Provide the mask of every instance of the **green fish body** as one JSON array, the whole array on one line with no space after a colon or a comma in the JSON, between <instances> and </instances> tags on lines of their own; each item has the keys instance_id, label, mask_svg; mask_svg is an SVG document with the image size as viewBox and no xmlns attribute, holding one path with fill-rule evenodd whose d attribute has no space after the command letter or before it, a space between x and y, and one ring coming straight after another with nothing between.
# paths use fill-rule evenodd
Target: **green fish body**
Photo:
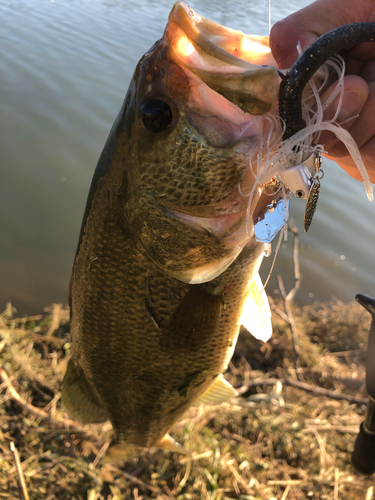
<instances>
[{"instance_id":1,"label":"green fish body","mask_svg":"<svg viewBox=\"0 0 375 500\"><path fill-rule=\"evenodd\" d=\"M256 158L260 137L266 125L262 115L276 104L279 78L273 66L258 67L229 53L225 48L239 34L199 17L183 3L177 3L172 10L164 35L141 59L136 69L122 108L115 122L101 156L91 186L70 284L72 354L62 386L62 403L72 417L86 423L102 422L109 419L115 432L114 442L108 452L107 460L119 460L141 453L142 448L155 446L178 449L168 436L169 429L192 405L217 389L224 399L236 393L222 379L235 346L245 302L253 295L262 308L265 302L257 272L264 253L264 244L256 241L250 229L254 221L261 219L275 186L271 185L268 194L255 196L249 222L247 198L240 194L238 187L250 190L256 179L248 165ZM224 66L224 72L235 72L236 78L215 86L212 82ZM211 41L216 32L216 45Z\"/></svg>"}]
</instances>

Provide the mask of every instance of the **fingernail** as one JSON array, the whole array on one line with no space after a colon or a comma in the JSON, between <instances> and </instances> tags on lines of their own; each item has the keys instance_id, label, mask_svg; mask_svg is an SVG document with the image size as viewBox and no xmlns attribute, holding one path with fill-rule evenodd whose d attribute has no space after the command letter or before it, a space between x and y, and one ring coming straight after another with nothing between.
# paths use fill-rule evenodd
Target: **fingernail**
<instances>
[{"instance_id":1,"label":"fingernail","mask_svg":"<svg viewBox=\"0 0 375 500\"><path fill-rule=\"evenodd\" d=\"M364 103L363 100L363 96L353 91L347 91L349 92L344 92L342 104L341 108L338 115L337 122L341 122L355 117L361 110Z\"/></svg>"}]
</instances>

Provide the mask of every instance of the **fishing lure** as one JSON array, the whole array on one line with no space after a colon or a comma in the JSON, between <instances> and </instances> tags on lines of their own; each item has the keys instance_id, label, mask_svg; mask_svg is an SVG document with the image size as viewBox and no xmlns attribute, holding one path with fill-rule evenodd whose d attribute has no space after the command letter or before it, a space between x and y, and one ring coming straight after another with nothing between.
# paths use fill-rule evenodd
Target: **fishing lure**
<instances>
[{"instance_id":1,"label":"fishing lure","mask_svg":"<svg viewBox=\"0 0 375 500\"><path fill-rule=\"evenodd\" d=\"M311 224L316 210L319 197L321 184L320 181L324 177L324 173L321 169L322 161L322 155L318 152L315 158L316 174L313 179L310 191L308 197L305 209L304 216L304 230L306 234Z\"/></svg>"},{"instance_id":2,"label":"fishing lure","mask_svg":"<svg viewBox=\"0 0 375 500\"><path fill-rule=\"evenodd\" d=\"M345 63L337 54L344 49L357 44L375 40L375 23L354 23L333 30L320 37L303 53L298 46L300 56L289 71L280 73L281 79L279 98L279 111L280 123L273 128L275 139L266 141L267 146L261 160L258 160L255 186L249 196L249 207L251 206L256 189L264 190L273 177L279 179L281 185L280 190L283 200L274 200L265 216L260 220L255 222L254 232L257 240L269 243L288 220L290 191L298 198L307 199L304 220L305 233L309 229L317 206L323 173L320 168L322 148L313 146L320 132L326 130L335 134L346 146L361 175L368 199L373 202L373 188L356 143L348 131L344 129L336 122L344 90L343 80L345 72ZM320 100L319 93L311 79L315 73L324 63L331 65L338 75L337 85L329 100L323 104ZM323 110L339 95L339 105L335 115L331 120L323 120ZM303 97L304 88L309 84L314 96L317 109L313 109ZM314 173L310 163L318 162ZM283 130L280 138L280 125ZM249 233L252 228L249 223Z\"/></svg>"}]
</instances>

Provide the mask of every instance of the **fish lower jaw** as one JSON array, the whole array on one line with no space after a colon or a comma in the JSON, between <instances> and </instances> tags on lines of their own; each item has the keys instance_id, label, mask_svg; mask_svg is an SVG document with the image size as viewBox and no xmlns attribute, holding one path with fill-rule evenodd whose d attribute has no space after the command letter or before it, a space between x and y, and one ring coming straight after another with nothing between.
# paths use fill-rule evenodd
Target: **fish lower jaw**
<instances>
[{"instance_id":1,"label":"fish lower jaw","mask_svg":"<svg viewBox=\"0 0 375 500\"><path fill-rule=\"evenodd\" d=\"M218 238L224 244L229 247L239 247L243 248L253 235L253 225L252 220L246 222L246 209L224 215L220 215L213 217L203 217L189 214L173 209L166 208L165 211L174 217L179 219L186 223L187 225L195 227L199 230L204 230Z\"/></svg>"},{"instance_id":2,"label":"fish lower jaw","mask_svg":"<svg viewBox=\"0 0 375 500\"><path fill-rule=\"evenodd\" d=\"M246 221L246 214L244 210L236 213L210 218L199 217L190 215L175 211L167 210L174 216L181 219L190 225L194 226L199 230L203 229L221 240L221 244L227 249L224 256L198 267L179 271L178 275L178 279L186 283L193 284L199 284L211 281L226 271L239 255L245 246L253 236L253 228L252 221L250 231Z\"/></svg>"},{"instance_id":3,"label":"fish lower jaw","mask_svg":"<svg viewBox=\"0 0 375 500\"><path fill-rule=\"evenodd\" d=\"M192 269L189 269L184 272L180 272L178 278L182 281L186 283L193 284L200 284L205 283L211 281L226 271L229 267L235 260L243 249L243 246L239 246L234 248L232 253L227 257L206 265Z\"/></svg>"}]
</instances>

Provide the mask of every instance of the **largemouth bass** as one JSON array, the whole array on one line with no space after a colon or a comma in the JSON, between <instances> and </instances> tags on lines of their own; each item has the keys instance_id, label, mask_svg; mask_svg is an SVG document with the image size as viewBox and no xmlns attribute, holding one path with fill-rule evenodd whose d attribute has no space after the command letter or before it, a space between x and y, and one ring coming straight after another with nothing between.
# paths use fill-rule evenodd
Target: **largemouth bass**
<instances>
[{"instance_id":1,"label":"largemouth bass","mask_svg":"<svg viewBox=\"0 0 375 500\"><path fill-rule=\"evenodd\" d=\"M278 184L273 178L261 189L256 188L256 165L260 149L275 127L271 117L277 102L280 79L265 38L248 36L204 19L183 3L176 3L172 10L163 37L140 59L121 109L108 138L96 169L89 194L70 285L72 354L62 386L62 403L71 416L85 423L101 422L110 419L116 437L107 454L107 460L122 460L140 453L143 448L156 446L179 450L167 433L190 406L201 401L215 402L227 399L236 394L222 376L233 353L241 321L256 334L270 336L269 306L258 273L266 246L255 239L253 226L263 220L273 201L279 198Z\"/></svg>"}]
</instances>

